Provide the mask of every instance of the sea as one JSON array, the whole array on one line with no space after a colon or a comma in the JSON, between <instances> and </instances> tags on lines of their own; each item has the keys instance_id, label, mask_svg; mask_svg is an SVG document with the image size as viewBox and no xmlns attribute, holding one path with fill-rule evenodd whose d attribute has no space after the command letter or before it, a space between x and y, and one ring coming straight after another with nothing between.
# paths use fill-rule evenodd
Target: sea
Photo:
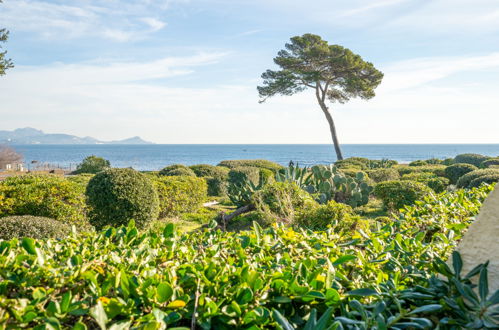
<instances>
[{"instance_id":1,"label":"sea","mask_svg":"<svg viewBox=\"0 0 499 330\"><path fill-rule=\"evenodd\" d=\"M291 161L303 165L329 164L337 161L332 144L195 144L158 144L136 145L108 145L104 144L80 145L65 145L10 145L14 149L22 154L28 169L43 166L54 168L74 169L87 156L94 155L108 159L113 167L131 167L138 170L145 171L158 170L168 165L175 164L191 165L196 164L208 164L217 165L221 160L240 159L267 159L286 166ZM400 163L406 163L416 160L433 158L446 159L464 153L475 153L492 156L499 156L499 144L343 144L342 149L344 158L353 156L374 159L391 159L396 160Z\"/></svg>"}]
</instances>

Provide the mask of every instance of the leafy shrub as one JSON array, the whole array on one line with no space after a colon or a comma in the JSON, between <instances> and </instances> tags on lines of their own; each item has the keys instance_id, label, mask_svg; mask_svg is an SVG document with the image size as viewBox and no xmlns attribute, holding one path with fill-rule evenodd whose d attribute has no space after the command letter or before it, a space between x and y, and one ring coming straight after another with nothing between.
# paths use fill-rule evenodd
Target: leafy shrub
<instances>
[{"instance_id":1,"label":"leafy shrub","mask_svg":"<svg viewBox=\"0 0 499 330\"><path fill-rule=\"evenodd\" d=\"M241 186L239 185L243 185L246 180L248 180L254 184L258 184L260 180L260 169L255 167L242 166L240 167L236 167L230 170L228 176L228 182L231 184Z\"/></svg>"},{"instance_id":2,"label":"leafy shrub","mask_svg":"<svg viewBox=\"0 0 499 330\"><path fill-rule=\"evenodd\" d=\"M196 176L195 172L193 170L186 166L181 164L173 164L175 165L170 165L160 170L158 174L162 176Z\"/></svg>"},{"instance_id":3,"label":"leafy shrub","mask_svg":"<svg viewBox=\"0 0 499 330\"><path fill-rule=\"evenodd\" d=\"M481 168L489 168L494 166L498 166L499 164L499 157L495 158L491 158L482 162L480 165Z\"/></svg>"},{"instance_id":4,"label":"leafy shrub","mask_svg":"<svg viewBox=\"0 0 499 330\"><path fill-rule=\"evenodd\" d=\"M430 164L426 161L422 160L415 160L417 161L413 161L409 163L409 166L425 166Z\"/></svg>"},{"instance_id":5,"label":"leafy shrub","mask_svg":"<svg viewBox=\"0 0 499 330\"><path fill-rule=\"evenodd\" d=\"M290 182L274 182L266 185L261 189L254 193L251 200L252 204L260 215L263 223L268 224L276 221L290 223L294 222L295 212L307 206L315 205L317 204L308 193L304 191L294 183Z\"/></svg>"},{"instance_id":6,"label":"leafy shrub","mask_svg":"<svg viewBox=\"0 0 499 330\"><path fill-rule=\"evenodd\" d=\"M207 182L202 178L187 176L159 176L153 180L159 199L159 217L162 218L188 212L195 212L200 208L207 197Z\"/></svg>"},{"instance_id":7,"label":"leafy shrub","mask_svg":"<svg viewBox=\"0 0 499 330\"><path fill-rule=\"evenodd\" d=\"M38 239L53 238L65 238L71 231L71 227L68 225L60 222L60 221L44 217L40 217L27 215L28 216L11 216L0 218L0 239L7 240L18 238L29 237Z\"/></svg>"},{"instance_id":8,"label":"leafy shrub","mask_svg":"<svg viewBox=\"0 0 499 330\"><path fill-rule=\"evenodd\" d=\"M93 174L86 173L82 174L73 175L66 177L68 180L79 185L81 187L82 191L85 191L89 181L95 175Z\"/></svg>"},{"instance_id":9,"label":"leafy shrub","mask_svg":"<svg viewBox=\"0 0 499 330\"><path fill-rule=\"evenodd\" d=\"M201 164L197 165L193 165L189 167L198 177L227 177L230 170L228 167L219 166L215 166L206 164Z\"/></svg>"},{"instance_id":10,"label":"leafy shrub","mask_svg":"<svg viewBox=\"0 0 499 330\"><path fill-rule=\"evenodd\" d=\"M206 177L205 179L207 184L208 190L208 196L226 196L228 192L228 183L226 179L215 177Z\"/></svg>"},{"instance_id":11,"label":"leafy shrub","mask_svg":"<svg viewBox=\"0 0 499 330\"><path fill-rule=\"evenodd\" d=\"M89 216L91 224L97 228L101 228L107 225L114 226L126 225L132 218L138 227L144 227L151 221L157 219L159 210L158 203L158 195L153 184L147 176L141 173L129 168L120 169L116 168L107 170L96 174L89 182L86 190L87 200L90 207L90 211Z\"/></svg>"},{"instance_id":12,"label":"leafy shrub","mask_svg":"<svg viewBox=\"0 0 499 330\"><path fill-rule=\"evenodd\" d=\"M344 169L339 169L339 172L343 173L344 175L348 177L355 178L357 177L357 173L362 173L363 177L364 175L364 180L368 180L369 178L367 172L353 168L342 168Z\"/></svg>"},{"instance_id":13,"label":"leafy shrub","mask_svg":"<svg viewBox=\"0 0 499 330\"><path fill-rule=\"evenodd\" d=\"M424 184L413 181L407 180L405 181L387 181L379 183L375 188L374 191L375 196L383 201L384 205L388 208L394 210L400 209L405 206L414 204L414 202L423 198L427 194L432 191Z\"/></svg>"},{"instance_id":14,"label":"leafy shrub","mask_svg":"<svg viewBox=\"0 0 499 330\"><path fill-rule=\"evenodd\" d=\"M333 201L329 201L327 204L319 205L312 207L307 207L301 210L295 219L295 224L313 230L324 230L331 226L336 232L341 233L353 232L359 221L359 217L354 215L353 210L349 205L344 204Z\"/></svg>"},{"instance_id":15,"label":"leafy shrub","mask_svg":"<svg viewBox=\"0 0 499 330\"><path fill-rule=\"evenodd\" d=\"M479 169L475 166L470 164L464 163L459 163L448 166L445 170L445 176L449 179L452 184L456 184L459 179L460 178L464 175L470 172Z\"/></svg>"},{"instance_id":16,"label":"leafy shrub","mask_svg":"<svg viewBox=\"0 0 499 330\"><path fill-rule=\"evenodd\" d=\"M406 174L428 172L433 173L438 176L444 177L445 175L445 170L446 166L444 165L435 165L417 166L397 165L395 168L398 170L400 175L402 176Z\"/></svg>"},{"instance_id":17,"label":"leafy shrub","mask_svg":"<svg viewBox=\"0 0 499 330\"><path fill-rule=\"evenodd\" d=\"M339 169L353 169L362 170L367 168L367 164L369 163L369 159L360 157L352 157L336 161L333 165Z\"/></svg>"},{"instance_id":18,"label":"leafy shrub","mask_svg":"<svg viewBox=\"0 0 499 330\"><path fill-rule=\"evenodd\" d=\"M479 167L481 163L485 161L490 158L490 157L478 154L468 153L467 154L463 154L457 155L454 159L454 163L464 163L471 164L475 166Z\"/></svg>"},{"instance_id":19,"label":"leafy shrub","mask_svg":"<svg viewBox=\"0 0 499 330\"><path fill-rule=\"evenodd\" d=\"M79 165L78 165L76 170L74 172L75 174L79 174L86 173L94 174L107 169L111 167L110 162L102 157L98 157L94 155L86 157Z\"/></svg>"},{"instance_id":20,"label":"leafy shrub","mask_svg":"<svg viewBox=\"0 0 499 330\"><path fill-rule=\"evenodd\" d=\"M450 183L449 179L441 177L434 177L436 178L432 178L425 182L427 186L437 193L439 193L443 192L447 189L450 184Z\"/></svg>"},{"instance_id":21,"label":"leafy shrub","mask_svg":"<svg viewBox=\"0 0 499 330\"><path fill-rule=\"evenodd\" d=\"M443 160L436 158L433 158L425 160L426 163L432 165L436 165L443 164L444 160ZM446 164L445 164L443 165L448 165Z\"/></svg>"},{"instance_id":22,"label":"leafy shrub","mask_svg":"<svg viewBox=\"0 0 499 330\"><path fill-rule=\"evenodd\" d=\"M478 187L485 183L488 184L492 184L498 182L499 182L499 170L497 173L493 174L489 174L478 177L471 181L469 185L468 184L468 188Z\"/></svg>"},{"instance_id":23,"label":"leafy shrub","mask_svg":"<svg viewBox=\"0 0 499 330\"><path fill-rule=\"evenodd\" d=\"M409 180L418 182L422 183L426 185L434 191L438 193L445 191L450 184L449 179L441 177L436 176L433 172L416 172L412 173L406 174L401 177L401 180Z\"/></svg>"},{"instance_id":24,"label":"leafy shrub","mask_svg":"<svg viewBox=\"0 0 499 330\"><path fill-rule=\"evenodd\" d=\"M86 220L86 211L84 191L82 186L61 177L50 175L22 175L10 177L0 183L0 217L11 215L28 215L52 218L64 222L78 224L83 224Z\"/></svg>"},{"instance_id":25,"label":"leafy shrub","mask_svg":"<svg viewBox=\"0 0 499 330\"><path fill-rule=\"evenodd\" d=\"M240 167L250 167L263 168L271 170L274 172L276 172L284 168L283 166L274 162L268 160L258 159L253 160L226 160L221 162L216 166L228 167L226 168L232 169Z\"/></svg>"},{"instance_id":26,"label":"leafy shrub","mask_svg":"<svg viewBox=\"0 0 499 330\"><path fill-rule=\"evenodd\" d=\"M381 169L376 169L368 171L368 175L370 179L377 183L384 181L396 180L400 178L400 176L397 170L393 168L379 168Z\"/></svg>"},{"instance_id":27,"label":"leafy shrub","mask_svg":"<svg viewBox=\"0 0 499 330\"><path fill-rule=\"evenodd\" d=\"M492 169L481 169L470 172L462 176L457 182L457 187L460 188L470 188L471 186L471 182L476 179L482 176L489 175L494 175L498 173L499 173L499 169L495 169L491 168Z\"/></svg>"},{"instance_id":28,"label":"leafy shrub","mask_svg":"<svg viewBox=\"0 0 499 330\"><path fill-rule=\"evenodd\" d=\"M441 164L448 166L453 165L454 163L454 158L447 158L443 160Z\"/></svg>"}]
</instances>

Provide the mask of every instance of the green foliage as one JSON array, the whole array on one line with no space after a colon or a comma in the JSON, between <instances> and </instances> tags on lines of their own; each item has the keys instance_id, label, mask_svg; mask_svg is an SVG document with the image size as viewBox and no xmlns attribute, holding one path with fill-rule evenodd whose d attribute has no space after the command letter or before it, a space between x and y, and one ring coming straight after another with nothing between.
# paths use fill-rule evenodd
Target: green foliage
<instances>
[{"instance_id":1,"label":"green foliage","mask_svg":"<svg viewBox=\"0 0 499 330\"><path fill-rule=\"evenodd\" d=\"M84 191L82 186L61 177L50 175L22 175L10 177L0 183L0 217L11 215L28 215L52 218L67 223L78 224L78 225L86 223L86 211Z\"/></svg>"},{"instance_id":2,"label":"green foliage","mask_svg":"<svg viewBox=\"0 0 499 330\"><path fill-rule=\"evenodd\" d=\"M29 237L38 239L53 238L62 238L67 237L71 230L70 226L59 221L50 218L33 216L27 215L29 216L9 216L0 218L0 239L7 240L18 238Z\"/></svg>"},{"instance_id":3,"label":"green foliage","mask_svg":"<svg viewBox=\"0 0 499 330\"><path fill-rule=\"evenodd\" d=\"M459 163L448 166L445 170L445 176L449 179L452 184L456 184L459 179L460 178L464 175L468 173L478 169L476 166L470 164L462 163Z\"/></svg>"},{"instance_id":4,"label":"green foliage","mask_svg":"<svg viewBox=\"0 0 499 330\"><path fill-rule=\"evenodd\" d=\"M409 166L425 166L429 164L427 161L421 160L415 160L417 161L413 161L409 163Z\"/></svg>"},{"instance_id":5,"label":"green foliage","mask_svg":"<svg viewBox=\"0 0 499 330\"><path fill-rule=\"evenodd\" d=\"M201 207L203 202L207 199L207 184L204 179L190 176L160 176L153 179L153 182L157 192L159 200L159 217L162 218L188 212L195 212Z\"/></svg>"},{"instance_id":6,"label":"green foliage","mask_svg":"<svg viewBox=\"0 0 499 330\"><path fill-rule=\"evenodd\" d=\"M322 205L318 205L314 207L307 207L301 210L295 220L295 224L296 224L302 227L314 230L326 230L329 226L333 228L335 232L346 235L349 235L354 232L360 221L359 217L354 215L353 210L349 205L347 205L333 201L329 201L328 203Z\"/></svg>"},{"instance_id":7,"label":"green foliage","mask_svg":"<svg viewBox=\"0 0 499 330\"><path fill-rule=\"evenodd\" d=\"M445 163L443 162L446 160L442 160L437 158L433 158L425 160L426 163L432 165L437 165ZM450 165L448 164L443 164L445 165Z\"/></svg>"},{"instance_id":8,"label":"green foliage","mask_svg":"<svg viewBox=\"0 0 499 330\"><path fill-rule=\"evenodd\" d=\"M400 175L402 176L406 174L415 173L429 172L441 177L445 177L445 170L447 166L443 165L435 165L417 166L397 165L395 168L398 170Z\"/></svg>"},{"instance_id":9,"label":"green foliage","mask_svg":"<svg viewBox=\"0 0 499 330\"><path fill-rule=\"evenodd\" d=\"M196 176L195 172L193 170L186 166L181 164L173 164L175 165L170 165L160 170L158 174L161 176Z\"/></svg>"},{"instance_id":10,"label":"green foliage","mask_svg":"<svg viewBox=\"0 0 499 330\"><path fill-rule=\"evenodd\" d=\"M449 179L441 177L436 176L433 172L415 172L413 173L406 174L401 177L401 180L409 180L418 182L422 183L426 185L434 191L438 193L442 192L446 190L450 183Z\"/></svg>"},{"instance_id":11,"label":"green foliage","mask_svg":"<svg viewBox=\"0 0 499 330\"><path fill-rule=\"evenodd\" d=\"M446 158L448 159L444 159L441 164L444 165L449 166L454 164L454 158Z\"/></svg>"},{"instance_id":12,"label":"green foliage","mask_svg":"<svg viewBox=\"0 0 499 330\"><path fill-rule=\"evenodd\" d=\"M254 160L226 160L221 162L216 166L226 167L232 169L242 167L251 167L262 168L270 170L276 172L284 168L281 165L271 161L262 159L256 159Z\"/></svg>"},{"instance_id":13,"label":"green foliage","mask_svg":"<svg viewBox=\"0 0 499 330\"><path fill-rule=\"evenodd\" d=\"M371 160L366 158L360 157L351 157L343 160L338 160L334 165L339 169L352 169L365 170L386 168L390 168L397 164L397 161L385 159L377 160Z\"/></svg>"},{"instance_id":14,"label":"green foliage","mask_svg":"<svg viewBox=\"0 0 499 330\"><path fill-rule=\"evenodd\" d=\"M482 164L481 163L492 157L490 157L478 154L468 153L467 154L463 154L457 155L454 159L454 163L464 163L471 164L477 167L478 167Z\"/></svg>"},{"instance_id":15,"label":"green foliage","mask_svg":"<svg viewBox=\"0 0 499 330\"><path fill-rule=\"evenodd\" d=\"M87 157L78 165L76 170L73 172L76 174L81 174L85 173L94 174L107 169L111 167L110 162L102 157L98 157L93 155Z\"/></svg>"},{"instance_id":16,"label":"green foliage","mask_svg":"<svg viewBox=\"0 0 499 330\"><path fill-rule=\"evenodd\" d=\"M492 184L498 182L499 182L499 171L498 169L497 173L492 174L488 174L480 176L472 180L468 186L468 188L478 187L484 183L488 184Z\"/></svg>"},{"instance_id":17,"label":"green foliage","mask_svg":"<svg viewBox=\"0 0 499 330\"><path fill-rule=\"evenodd\" d=\"M108 225L114 227L126 224L133 219L139 228L145 227L151 221L157 219L159 210L158 195L153 184L147 176L130 168L122 169L115 168L106 170L95 175L89 182L86 189L87 201L90 208L89 217L90 223L97 228L101 228Z\"/></svg>"},{"instance_id":18,"label":"green foliage","mask_svg":"<svg viewBox=\"0 0 499 330\"><path fill-rule=\"evenodd\" d=\"M85 328L105 327L111 329L135 328L139 329L189 327L194 319L194 327L202 329L258 328L335 329L420 329L424 328L457 329L499 327L493 313L498 307L499 292L488 292L486 264L479 265L469 274L461 274L463 261L454 252L451 267L444 262L478 211L486 192L481 189L456 192L467 194L462 206L458 196L435 202L432 207L418 206L427 221L439 220L439 233L426 233L424 227L402 226L405 220L392 219L394 226L385 225L378 230L343 238L332 229L316 232L277 225L264 229L255 224L252 230L234 233L210 229L180 234L169 224L160 231L138 231L134 225L76 236L72 234L62 241L25 239L0 242L0 273L5 278L0 287L0 327L7 328ZM457 206L461 217L454 225L453 215ZM469 279L478 274L478 286L474 288ZM454 194L446 193L443 198Z\"/></svg>"},{"instance_id":19,"label":"green foliage","mask_svg":"<svg viewBox=\"0 0 499 330\"><path fill-rule=\"evenodd\" d=\"M293 223L297 211L306 207L311 207L317 204L316 203L307 192L304 191L293 182L274 182L266 185L254 192L251 198L251 203L259 214L264 224L269 224L275 221L289 223Z\"/></svg>"},{"instance_id":20,"label":"green foliage","mask_svg":"<svg viewBox=\"0 0 499 330\"><path fill-rule=\"evenodd\" d=\"M14 67L13 63L11 59L6 58L7 51L1 51L2 49L1 43L5 43L8 39L9 33L10 32L3 28L0 28L0 76L5 75L6 70Z\"/></svg>"},{"instance_id":21,"label":"green foliage","mask_svg":"<svg viewBox=\"0 0 499 330\"><path fill-rule=\"evenodd\" d=\"M481 169L472 171L464 175L458 180L456 184L458 188L468 188L472 187L471 184L472 181L482 176L486 176L491 175L493 176L499 173L499 169L491 168L489 169Z\"/></svg>"},{"instance_id":22,"label":"green foliage","mask_svg":"<svg viewBox=\"0 0 499 330\"><path fill-rule=\"evenodd\" d=\"M236 167L230 170L228 176L228 183L234 185L239 186L244 185L245 181L249 181L254 184L258 184L260 180L260 169L255 167L242 166L240 167Z\"/></svg>"},{"instance_id":23,"label":"green foliage","mask_svg":"<svg viewBox=\"0 0 499 330\"><path fill-rule=\"evenodd\" d=\"M67 179L68 180L79 185L81 187L82 191L85 191L89 181L95 175L93 174L80 174L76 175L71 175L66 177Z\"/></svg>"},{"instance_id":24,"label":"green foliage","mask_svg":"<svg viewBox=\"0 0 499 330\"><path fill-rule=\"evenodd\" d=\"M374 189L375 196L383 201L384 205L389 209L396 210L400 209L407 205L412 205L416 201L422 199L425 195L430 193L431 191L426 185L414 181L406 180L404 181L387 181L379 183Z\"/></svg>"},{"instance_id":25,"label":"green foliage","mask_svg":"<svg viewBox=\"0 0 499 330\"><path fill-rule=\"evenodd\" d=\"M201 164L197 165L193 165L189 167L189 168L193 170L197 177L221 177L225 178L227 177L230 170L228 167L219 166L215 166L206 164Z\"/></svg>"},{"instance_id":26,"label":"green foliage","mask_svg":"<svg viewBox=\"0 0 499 330\"><path fill-rule=\"evenodd\" d=\"M491 158L484 161L480 164L480 167L483 168L488 168L494 166L499 166L499 157L495 157L497 158Z\"/></svg>"},{"instance_id":27,"label":"green foliage","mask_svg":"<svg viewBox=\"0 0 499 330\"><path fill-rule=\"evenodd\" d=\"M377 183L384 181L396 180L400 178L399 172L396 169L392 168L379 168L381 169L376 169L368 171L368 175L370 179Z\"/></svg>"}]
</instances>

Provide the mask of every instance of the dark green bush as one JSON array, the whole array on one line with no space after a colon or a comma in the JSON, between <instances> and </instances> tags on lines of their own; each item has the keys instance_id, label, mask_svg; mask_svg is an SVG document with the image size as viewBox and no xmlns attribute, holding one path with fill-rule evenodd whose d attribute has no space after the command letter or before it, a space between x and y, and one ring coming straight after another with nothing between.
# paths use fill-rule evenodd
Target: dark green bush
<instances>
[{"instance_id":1,"label":"dark green bush","mask_svg":"<svg viewBox=\"0 0 499 330\"><path fill-rule=\"evenodd\" d=\"M443 160L436 158L433 158L425 160L426 163L432 165L436 165L443 164L444 160Z\"/></svg>"},{"instance_id":2,"label":"dark green bush","mask_svg":"<svg viewBox=\"0 0 499 330\"><path fill-rule=\"evenodd\" d=\"M201 207L203 202L207 199L207 184L205 178L200 178L188 176L159 176L153 180L159 199L159 216L160 218L177 215L183 213L196 211Z\"/></svg>"},{"instance_id":3,"label":"dark green bush","mask_svg":"<svg viewBox=\"0 0 499 330\"><path fill-rule=\"evenodd\" d=\"M426 161L422 160L415 160L417 161L413 161L409 163L409 166L425 166L430 164Z\"/></svg>"},{"instance_id":4,"label":"dark green bush","mask_svg":"<svg viewBox=\"0 0 499 330\"><path fill-rule=\"evenodd\" d=\"M341 168L343 169L339 169L339 172L343 173L345 176L353 178L356 178L357 174L358 173L362 173L362 174L367 181L369 178L367 172L354 168Z\"/></svg>"},{"instance_id":5,"label":"dark green bush","mask_svg":"<svg viewBox=\"0 0 499 330\"><path fill-rule=\"evenodd\" d=\"M478 187L483 184L485 183L487 184L491 184L499 182L499 170L498 173L494 174L489 174L481 176L472 180L468 186L469 188Z\"/></svg>"},{"instance_id":6,"label":"dark green bush","mask_svg":"<svg viewBox=\"0 0 499 330\"><path fill-rule=\"evenodd\" d=\"M459 163L448 166L445 170L445 176L449 179L452 184L456 184L460 177L470 172L479 169L475 166L470 164L464 163Z\"/></svg>"},{"instance_id":7,"label":"dark green bush","mask_svg":"<svg viewBox=\"0 0 499 330\"><path fill-rule=\"evenodd\" d=\"M271 170L274 172L276 172L284 168L283 166L274 162L268 160L258 159L253 160L226 160L221 162L216 166L226 167L232 169L239 167L250 167L263 168Z\"/></svg>"},{"instance_id":8,"label":"dark green bush","mask_svg":"<svg viewBox=\"0 0 499 330\"><path fill-rule=\"evenodd\" d=\"M453 163L454 165L454 158L447 158L443 160L441 164L448 166L452 165Z\"/></svg>"},{"instance_id":9,"label":"dark green bush","mask_svg":"<svg viewBox=\"0 0 499 330\"><path fill-rule=\"evenodd\" d=\"M36 239L55 238L65 238L71 231L71 227L57 220L49 218L28 215L24 216L11 216L0 218L0 239L7 240L15 238L31 237Z\"/></svg>"},{"instance_id":10,"label":"dark green bush","mask_svg":"<svg viewBox=\"0 0 499 330\"><path fill-rule=\"evenodd\" d=\"M380 169L376 169L368 171L367 173L370 179L377 183L384 181L396 180L400 178L400 176L397 170L393 168L378 168Z\"/></svg>"},{"instance_id":11,"label":"dark green bush","mask_svg":"<svg viewBox=\"0 0 499 330\"><path fill-rule=\"evenodd\" d=\"M403 181L387 181L379 183L375 188L374 191L375 196L383 201L384 205L389 209L396 210L400 209L407 205L412 205L416 201L423 198L423 196L431 192L431 190L426 185L414 181L407 180Z\"/></svg>"},{"instance_id":12,"label":"dark green bush","mask_svg":"<svg viewBox=\"0 0 499 330\"><path fill-rule=\"evenodd\" d=\"M173 164L175 165L170 165L160 170L158 174L161 176L196 176L195 172L193 170L186 166L181 164Z\"/></svg>"},{"instance_id":13,"label":"dark green bush","mask_svg":"<svg viewBox=\"0 0 499 330\"><path fill-rule=\"evenodd\" d=\"M228 188L228 184L227 180L223 178L213 177L207 177L203 179L205 179L207 184L208 190L208 196L226 196L227 194Z\"/></svg>"},{"instance_id":14,"label":"dark green bush","mask_svg":"<svg viewBox=\"0 0 499 330\"><path fill-rule=\"evenodd\" d=\"M394 167L398 170L400 175L402 176L406 174L427 172L434 173L435 175L444 177L445 175L445 170L446 166L444 165L436 165L416 166L398 165Z\"/></svg>"},{"instance_id":15,"label":"dark green bush","mask_svg":"<svg viewBox=\"0 0 499 330\"><path fill-rule=\"evenodd\" d=\"M12 176L0 183L0 217L11 215L28 215L52 218L66 223L83 224L86 222L86 209L84 191L83 186L58 176L52 175L31 175Z\"/></svg>"},{"instance_id":16,"label":"dark green bush","mask_svg":"<svg viewBox=\"0 0 499 330\"><path fill-rule=\"evenodd\" d=\"M479 167L481 163L492 157L490 157L478 154L468 153L467 154L463 154L457 155L454 159L454 163L464 163L471 164L475 166Z\"/></svg>"},{"instance_id":17,"label":"dark green bush","mask_svg":"<svg viewBox=\"0 0 499 330\"><path fill-rule=\"evenodd\" d=\"M138 227L144 227L151 221L157 219L159 210L158 201L158 195L153 184L149 178L145 175L132 169L124 168L126 169L110 169L97 174L88 182L86 193L88 203L90 207L90 222L97 228L101 228L107 225L114 226L126 225L129 221L133 219Z\"/></svg>"},{"instance_id":18,"label":"dark green bush","mask_svg":"<svg viewBox=\"0 0 499 330\"><path fill-rule=\"evenodd\" d=\"M337 161L333 164L339 169L351 169L364 170L368 168L369 160L369 159L361 157L352 157Z\"/></svg>"},{"instance_id":19,"label":"dark green bush","mask_svg":"<svg viewBox=\"0 0 499 330\"><path fill-rule=\"evenodd\" d=\"M78 165L76 170L73 172L76 174L80 174L87 173L94 174L107 169L111 167L110 162L102 157L98 157L93 155L87 157Z\"/></svg>"},{"instance_id":20,"label":"dark green bush","mask_svg":"<svg viewBox=\"0 0 499 330\"><path fill-rule=\"evenodd\" d=\"M450 183L449 179L442 177L437 177L434 173L430 172L419 172L406 174L401 177L401 180L409 180L418 182L422 183L426 185L434 191L438 193L442 192L446 190Z\"/></svg>"},{"instance_id":21,"label":"dark green bush","mask_svg":"<svg viewBox=\"0 0 499 330\"><path fill-rule=\"evenodd\" d=\"M189 167L198 177L228 177L228 174L230 170L229 168L220 166L216 166L205 164L200 164L198 165L193 165Z\"/></svg>"},{"instance_id":22,"label":"dark green bush","mask_svg":"<svg viewBox=\"0 0 499 330\"><path fill-rule=\"evenodd\" d=\"M499 169L495 169L492 168L488 169L481 169L470 172L462 176L457 182L457 187L460 188L471 188L470 183L474 180L482 176L489 175L494 175L499 173Z\"/></svg>"},{"instance_id":23,"label":"dark green bush","mask_svg":"<svg viewBox=\"0 0 499 330\"><path fill-rule=\"evenodd\" d=\"M499 157L495 158L491 158L482 162L480 165L481 168L489 168L493 166L499 166Z\"/></svg>"},{"instance_id":24,"label":"dark green bush","mask_svg":"<svg viewBox=\"0 0 499 330\"><path fill-rule=\"evenodd\" d=\"M258 184L260 179L260 169L255 167L243 166L239 167L236 167L230 170L228 177L228 183L235 185L242 185L247 180L251 181L254 184Z\"/></svg>"},{"instance_id":25,"label":"dark green bush","mask_svg":"<svg viewBox=\"0 0 499 330\"><path fill-rule=\"evenodd\" d=\"M334 228L336 232L341 232L354 231L360 217L354 215L353 209L348 205L333 201L329 201L327 204L319 205L302 209L296 217L294 223L299 226L314 230L325 230L330 226Z\"/></svg>"}]
</instances>

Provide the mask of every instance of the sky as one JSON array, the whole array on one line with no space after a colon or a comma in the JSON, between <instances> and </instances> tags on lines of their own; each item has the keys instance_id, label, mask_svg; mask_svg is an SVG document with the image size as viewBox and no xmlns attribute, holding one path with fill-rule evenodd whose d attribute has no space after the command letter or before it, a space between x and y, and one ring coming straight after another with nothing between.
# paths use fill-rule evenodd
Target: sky
<instances>
[{"instance_id":1,"label":"sky","mask_svg":"<svg viewBox=\"0 0 499 330\"><path fill-rule=\"evenodd\" d=\"M139 136L154 143L331 143L327 121L310 91L290 96L271 98L260 105L256 88L261 82L261 73L268 69L276 69L272 59L292 36L313 32L332 44L341 45L360 55L384 73L384 78L372 100L353 100L346 104L330 104L341 143L499 143L499 1L493 0L148 0L4 0L0 7L0 26L10 30L10 38L4 46L16 67L0 78L0 131L31 126L49 133L64 133L110 140Z\"/></svg>"}]
</instances>

